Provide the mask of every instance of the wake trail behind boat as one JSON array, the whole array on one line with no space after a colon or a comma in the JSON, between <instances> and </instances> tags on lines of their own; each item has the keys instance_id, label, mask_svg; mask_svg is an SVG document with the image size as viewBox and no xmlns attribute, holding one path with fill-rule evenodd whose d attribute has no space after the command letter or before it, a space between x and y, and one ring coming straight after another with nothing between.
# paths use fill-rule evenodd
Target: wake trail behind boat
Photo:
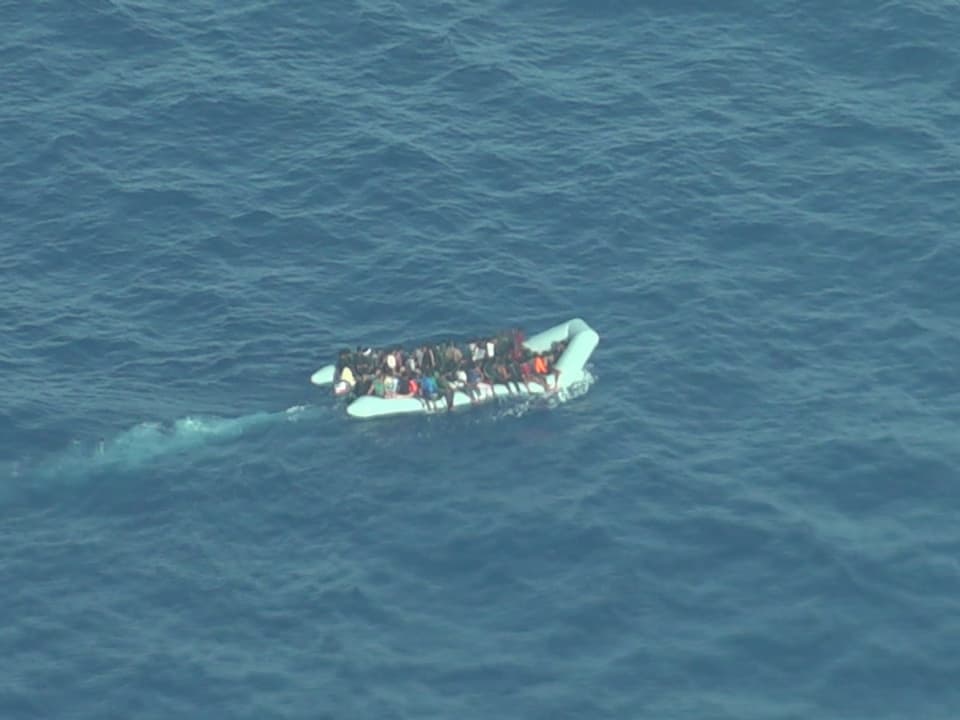
<instances>
[{"instance_id":1,"label":"wake trail behind boat","mask_svg":"<svg viewBox=\"0 0 960 720\"><path fill-rule=\"evenodd\" d=\"M296 405L279 412L259 412L234 418L202 415L191 415L168 422L145 421L140 423L112 437L91 441L74 440L69 447L32 465L23 461L8 463L3 475L14 478L30 476L41 479L76 477L103 470L128 470L140 468L153 461L176 454L198 451L207 446L235 439L253 430L260 429L282 422L293 422L317 416L322 408L306 405Z\"/></svg>"}]
</instances>

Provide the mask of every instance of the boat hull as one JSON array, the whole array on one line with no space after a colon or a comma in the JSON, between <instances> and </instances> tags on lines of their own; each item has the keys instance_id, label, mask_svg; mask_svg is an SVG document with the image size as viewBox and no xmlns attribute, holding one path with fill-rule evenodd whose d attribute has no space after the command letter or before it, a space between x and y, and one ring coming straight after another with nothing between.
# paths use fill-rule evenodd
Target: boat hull
<instances>
[{"instance_id":1,"label":"boat hull","mask_svg":"<svg viewBox=\"0 0 960 720\"><path fill-rule=\"evenodd\" d=\"M473 398L463 391L455 391L453 398L453 408L468 408L499 398L510 397L548 395L580 383L586 379L585 367L600 340L598 334L581 319L575 318L529 337L523 344L533 352L548 351L553 343L566 340L569 344L553 365L559 372L559 379L552 375L547 378L547 388L536 382L525 383L490 384L480 383ZM387 398L368 395L357 398L347 406L347 413L352 417L364 419L394 415L415 414L427 414L448 410L446 399L426 400L422 398L402 396ZM316 371L311 377L311 383L320 386L332 385L335 381L336 365L328 365Z\"/></svg>"}]
</instances>

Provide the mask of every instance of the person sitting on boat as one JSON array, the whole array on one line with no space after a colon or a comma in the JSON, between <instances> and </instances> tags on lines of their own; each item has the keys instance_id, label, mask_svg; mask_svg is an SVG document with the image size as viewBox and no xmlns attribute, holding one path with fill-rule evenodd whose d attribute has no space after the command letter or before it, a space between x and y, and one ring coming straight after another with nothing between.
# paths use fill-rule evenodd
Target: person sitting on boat
<instances>
[{"instance_id":1,"label":"person sitting on boat","mask_svg":"<svg viewBox=\"0 0 960 720\"><path fill-rule=\"evenodd\" d=\"M517 363L522 380L529 392L529 385L530 381L533 381L540 385L543 385L535 375L533 365L533 359L531 358Z\"/></svg>"},{"instance_id":2,"label":"person sitting on boat","mask_svg":"<svg viewBox=\"0 0 960 720\"><path fill-rule=\"evenodd\" d=\"M352 363L352 354L349 348L344 348L339 351L335 368L335 377L339 377L340 374L344 366Z\"/></svg>"},{"instance_id":3,"label":"person sitting on boat","mask_svg":"<svg viewBox=\"0 0 960 720\"><path fill-rule=\"evenodd\" d=\"M352 370L349 365L344 365L339 372L339 382L335 385L334 392L338 395L344 395L350 393L356 385L356 379Z\"/></svg>"},{"instance_id":4,"label":"person sitting on boat","mask_svg":"<svg viewBox=\"0 0 960 720\"><path fill-rule=\"evenodd\" d=\"M420 387L421 397L427 400L432 401L439 398L439 388L436 377L432 374L427 374L425 373L420 381Z\"/></svg>"},{"instance_id":5,"label":"person sitting on boat","mask_svg":"<svg viewBox=\"0 0 960 720\"><path fill-rule=\"evenodd\" d=\"M457 388L456 370L449 370L435 374L436 380L440 392L446 400L448 411L453 409L454 395Z\"/></svg>"},{"instance_id":6,"label":"person sitting on boat","mask_svg":"<svg viewBox=\"0 0 960 720\"><path fill-rule=\"evenodd\" d=\"M384 380L385 380L383 371L378 370L372 380L369 391L366 393L369 395L373 395L381 398L385 396L385 385Z\"/></svg>"},{"instance_id":7,"label":"person sitting on boat","mask_svg":"<svg viewBox=\"0 0 960 720\"><path fill-rule=\"evenodd\" d=\"M485 380L480 365L472 362L467 365L466 374L467 384L471 386L475 387Z\"/></svg>"},{"instance_id":8,"label":"person sitting on boat","mask_svg":"<svg viewBox=\"0 0 960 720\"><path fill-rule=\"evenodd\" d=\"M429 374L437 369L437 359L432 347L428 346L424 346L417 349L415 353L415 358L417 366L421 369L424 374Z\"/></svg>"},{"instance_id":9,"label":"person sitting on boat","mask_svg":"<svg viewBox=\"0 0 960 720\"><path fill-rule=\"evenodd\" d=\"M512 346L512 341L509 332L501 332L487 341L486 353L488 357L495 357L502 359L509 356Z\"/></svg>"},{"instance_id":10,"label":"person sitting on boat","mask_svg":"<svg viewBox=\"0 0 960 720\"><path fill-rule=\"evenodd\" d=\"M437 346L436 351L436 355L438 363L437 368L441 374L446 374L457 369L462 359L462 352L452 342L443 343Z\"/></svg>"},{"instance_id":11,"label":"person sitting on boat","mask_svg":"<svg viewBox=\"0 0 960 720\"><path fill-rule=\"evenodd\" d=\"M470 382L467 368L474 365L468 358L465 363L461 364L456 370L449 373L450 385L453 391L451 394L451 403L456 391L463 391L471 402L477 402L480 398L479 391Z\"/></svg>"},{"instance_id":12,"label":"person sitting on boat","mask_svg":"<svg viewBox=\"0 0 960 720\"><path fill-rule=\"evenodd\" d=\"M514 328L511 332L510 338L511 344L511 348L510 349L513 359L518 362L523 362L526 358L527 348L523 345L525 338L525 334L520 328Z\"/></svg>"},{"instance_id":13,"label":"person sitting on boat","mask_svg":"<svg viewBox=\"0 0 960 720\"><path fill-rule=\"evenodd\" d=\"M480 366L471 361L467 364L467 368L465 372L465 381L464 386L467 393L471 400L475 402L479 401L482 397L479 385L484 379Z\"/></svg>"},{"instance_id":14,"label":"person sitting on boat","mask_svg":"<svg viewBox=\"0 0 960 720\"><path fill-rule=\"evenodd\" d=\"M349 397L354 398L370 394L370 390L372 386L372 378L368 376L358 376L356 384L351 392L350 391Z\"/></svg>"},{"instance_id":15,"label":"person sitting on boat","mask_svg":"<svg viewBox=\"0 0 960 720\"><path fill-rule=\"evenodd\" d=\"M395 391L395 395L399 397L406 397L410 395L409 385L411 377L411 373L405 367L396 375L397 382Z\"/></svg>"},{"instance_id":16,"label":"person sitting on boat","mask_svg":"<svg viewBox=\"0 0 960 720\"><path fill-rule=\"evenodd\" d=\"M480 369L485 378L492 383L497 382L498 374L497 366L501 363L502 358L498 358L495 354L494 345L493 341L490 341L485 349L484 357L479 364Z\"/></svg>"},{"instance_id":17,"label":"person sitting on boat","mask_svg":"<svg viewBox=\"0 0 960 720\"><path fill-rule=\"evenodd\" d=\"M554 388L556 389L559 383L559 379L561 374L561 370L556 365L557 360L561 357L562 351L553 350L550 352L545 354L548 368L548 374L553 375L554 381Z\"/></svg>"},{"instance_id":18,"label":"person sitting on boat","mask_svg":"<svg viewBox=\"0 0 960 720\"><path fill-rule=\"evenodd\" d=\"M356 373L361 376L371 375L377 368L378 362L374 355L372 348L364 348L358 347L354 356L355 368Z\"/></svg>"},{"instance_id":19,"label":"person sitting on boat","mask_svg":"<svg viewBox=\"0 0 960 720\"><path fill-rule=\"evenodd\" d=\"M485 346L482 340L473 340L468 343L468 358L469 362L478 363L483 361L485 354Z\"/></svg>"},{"instance_id":20,"label":"person sitting on boat","mask_svg":"<svg viewBox=\"0 0 960 720\"><path fill-rule=\"evenodd\" d=\"M411 397L418 397L420 393L419 383L416 376L412 374L408 374L407 389L406 394Z\"/></svg>"},{"instance_id":21,"label":"person sitting on boat","mask_svg":"<svg viewBox=\"0 0 960 720\"><path fill-rule=\"evenodd\" d=\"M551 373L546 356L541 353L535 353L531 360L524 362L521 366L525 382L533 381L542 386L546 392L549 388L547 375Z\"/></svg>"},{"instance_id":22,"label":"person sitting on boat","mask_svg":"<svg viewBox=\"0 0 960 720\"><path fill-rule=\"evenodd\" d=\"M350 393L356 385L356 379L350 365L354 362L352 353L347 347L339 351L334 374L335 383L333 389L334 394L340 396Z\"/></svg>"},{"instance_id":23,"label":"person sitting on boat","mask_svg":"<svg viewBox=\"0 0 960 720\"><path fill-rule=\"evenodd\" d=\"M493 364L493 372L492 379L496 382L505 386L508 392L512 394L519 389L518 383L523 382L526 386L519 364L506 357L502 357Z\"/></svg>"},{"instance_id":24,"label":"person sitting on boat","mask_svg":"<svg viewBox=\"0 0 960 720\"><path fill-rule=\"evenodd\" d=\"M384 392L383 397L388 398L393 398L397 396L398 380L397 375L389 374L385 374L383 381Z\"/></svg>"}]
</instances>

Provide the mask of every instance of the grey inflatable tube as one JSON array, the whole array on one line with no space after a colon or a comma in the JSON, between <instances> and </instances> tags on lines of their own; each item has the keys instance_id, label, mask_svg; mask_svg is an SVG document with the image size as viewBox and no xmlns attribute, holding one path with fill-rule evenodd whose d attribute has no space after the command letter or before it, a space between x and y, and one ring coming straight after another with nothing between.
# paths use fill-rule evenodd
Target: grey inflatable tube
<instances>
[{"instance_id":1,"label":"grey inflatable tube","mask_svg":"<svg viewBox=\"0 0 960 720\"><path fill-rule=\"evenodd\" d=\"M479 384L474 399L462 391L454 392L453 408L470 407L500 397L540 395L555 392L585 381L585 367L599 342L599 336L583 319L575 318L528 337L523 344L533 352L547 351L555 341L569 340L568 344L561 356L553 365L559 372L559 379L549 375L547 389L537 383ZM421 398L398 396L393 398L384 398L373 396L361 396L347 406L348 415L358 418L371 418L404 414L422 414L448 410L446 400L429 401ZM336 367L328 364L311 375L311 383L320 386L333 385Z\"/></svg>"}]
</instances>

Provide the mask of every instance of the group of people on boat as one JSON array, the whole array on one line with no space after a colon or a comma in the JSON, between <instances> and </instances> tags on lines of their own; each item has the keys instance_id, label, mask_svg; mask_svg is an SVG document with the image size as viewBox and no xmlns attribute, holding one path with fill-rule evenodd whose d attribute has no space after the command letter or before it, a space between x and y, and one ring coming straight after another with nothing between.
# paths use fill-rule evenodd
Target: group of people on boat
<instances>
[{"instance_id":1,"label":"group of people on boat","mask_svg":"<svg viewBox=\"0 0 960 720\"><path fill-rule=\"evenodd\" d=\"M553 365L567 346L567 341L554 342L547 352L532 352L523 344L524 334L518 328L489 337L477 338L464 343L449 341L438 344L421 345L409 352L400 347L377 350L370 348L343 349L339 352L335 373L335 392L340 395L360 396L369 395L386 398L411 397L432 401L445 397L448 409L452 409L455 391L464 391L474 403L483 398L480 384L502 384L512 391L511 383L525 385L529 392L529 383L539 383L546 391L550 386L548 378L552 377L555 388L560 371Z\"/></svg>"}]
</instances>

